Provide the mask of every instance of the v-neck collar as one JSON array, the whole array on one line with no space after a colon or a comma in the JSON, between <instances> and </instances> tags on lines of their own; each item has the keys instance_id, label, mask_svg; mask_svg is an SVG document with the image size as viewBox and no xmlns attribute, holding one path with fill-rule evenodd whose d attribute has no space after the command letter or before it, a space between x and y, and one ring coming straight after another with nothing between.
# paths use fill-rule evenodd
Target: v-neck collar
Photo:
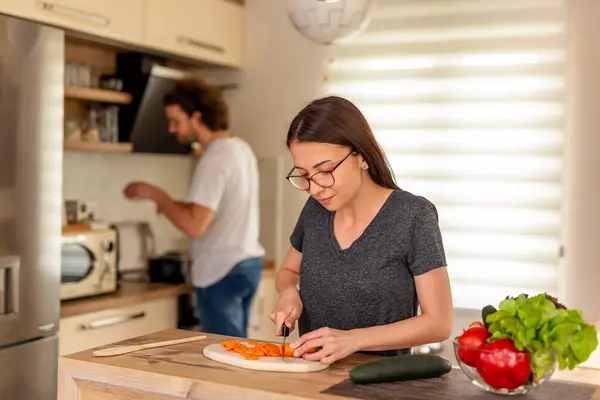
<instances>
[{"instance_id":1,"label":"v-neck collar","mask_svg":"<svg viewBox=\"0 0 600 400\"><path fill-rule=\"evenodd\" d=\"M347 255L353 253L360 244L373 228L388 208L392 198L399 190L393 190L388 196L385 201L376 214L356 240L353 241L347 249L342 249L335 235L334 223L336 212L334 211L329 213L328 220L329 237L331 245L338 256Z\"/></svg>"}]
</instances>

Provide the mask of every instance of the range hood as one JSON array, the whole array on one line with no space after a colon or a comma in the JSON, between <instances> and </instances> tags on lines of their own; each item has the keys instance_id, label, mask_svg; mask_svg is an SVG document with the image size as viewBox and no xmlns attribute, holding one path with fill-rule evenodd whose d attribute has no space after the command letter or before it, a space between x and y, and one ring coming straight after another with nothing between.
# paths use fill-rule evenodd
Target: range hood
<instances>
[{"instance_id":1,"label":"range hood","mask_svg":"<svg viewBox=\"0 0 600 400\"><path fill-rule=\"evenodd\" d=\"M119 120L119 141L132 143L132 151L138 153L191 154L192 146L179 143L174 135L170 134L168 130L168 121L166 117L163 102L163 97L170 89L174 82L186 76L186 72L164 66L162 60L136 54L127 53L118 55L117 68L117 75L123 82L123 90L132 94L132 103L120 107Z\"/></svg>"},{"instance_id":2,"label":"range hood","mask_svg":"<svg viewBox=\"0 0 600 400\"><path fill-rule=\"evenodd\" d=\"M161 58L139 53L127 53L117 54L117 71L116 76L123 81L123 90L132 94L132 103L120 107L119 122L119 141L132 143L133 152L142 153L189 154L193 153L192 145L185 145L178 142L174 135L168 133L168 121L166 117L163 102L163 98L175 82L183 78L193 75L198 75L209 84L219 87L222 91L238 87L240 76L239 71L222 67L214 68L196 68L193 72L174 69L166 66L167 61Z\"/></svg>"}]
</instances>

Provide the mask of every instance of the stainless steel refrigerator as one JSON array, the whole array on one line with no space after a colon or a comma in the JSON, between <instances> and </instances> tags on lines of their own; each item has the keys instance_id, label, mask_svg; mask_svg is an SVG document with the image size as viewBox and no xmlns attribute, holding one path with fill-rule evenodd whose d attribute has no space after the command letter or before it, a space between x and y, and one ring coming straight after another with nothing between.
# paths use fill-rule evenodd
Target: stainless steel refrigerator
<instances>
[{"instance_id":1,"label":"stainless steel refrigerator","mask_svg":"<svg viewBox=\"0 0 600 400\"><path fill-rule=\"evenodd\" d=\"M60 285L63 117L64 33L60 30L0 15L0 400L57 400L58 327L60 304Z\"/></svg>"}]
</instances>

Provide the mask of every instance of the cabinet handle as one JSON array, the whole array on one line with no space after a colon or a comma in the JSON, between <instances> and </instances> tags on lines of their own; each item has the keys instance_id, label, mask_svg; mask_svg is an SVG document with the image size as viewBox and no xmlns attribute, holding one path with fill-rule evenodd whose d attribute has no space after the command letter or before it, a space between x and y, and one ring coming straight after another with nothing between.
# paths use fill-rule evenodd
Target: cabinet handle
<instances>
[{"instance_id":1,"label":"cabinet handle","mask_svg":"<svg viewBox=\"0 0 600 400\"><path fill-rule=\"evenodd\" d=\"M200 41L196 39L185 36L178 35L177 38L177 42L195 47L198 47L207 50L209 50L220 53L224 53L227 51L223 47Z\"/></svg>"},{"instance_id":2,"label":"cabinet handle","mask_svg":"<svg viewBox=\"0 0 600 400\"><path fill-rule=\"evenodd\" d=\"M99 25L104 26L108 26L110 23L110 19L104 16L73 8L59 5L43 1L38 2L39 7L43 10L52 12L77 19L93 23Z\"/></svg>"},{"instance_id":3,"label":"cabinet handle","mask_svg":"<svg viewBox=\"0 0 600 400\"><path fill-rule=\"evenodd\" d=\"M91 322L87 324L80 325L80 330L88 330L100 328L119 324L138 319L145 317L146 313L142 311L138 313L128 315L113 317Z\"/></svg>"}]
</instances>

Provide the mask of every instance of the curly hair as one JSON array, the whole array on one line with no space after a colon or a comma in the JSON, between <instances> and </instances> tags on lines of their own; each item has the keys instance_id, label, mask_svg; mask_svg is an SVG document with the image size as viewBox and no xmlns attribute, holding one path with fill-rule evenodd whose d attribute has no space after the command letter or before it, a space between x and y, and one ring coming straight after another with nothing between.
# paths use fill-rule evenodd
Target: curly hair
<instances>
[{"instance_id":1,"label":"curly hair","mask_svg":"<svg viewBox=\"0 0 600 400\"><path fill-rule=\"evenodd\" d=\"M174 105L180 106L183 111L190 116L196 111L200 112L203 123L212 131L218 131L227 130L229 126L228 117L228 108L219 89L210 85L198 78L187 78L178 82L163 96L163 102L165 106Z\"/></svg>"}]
</instances>

